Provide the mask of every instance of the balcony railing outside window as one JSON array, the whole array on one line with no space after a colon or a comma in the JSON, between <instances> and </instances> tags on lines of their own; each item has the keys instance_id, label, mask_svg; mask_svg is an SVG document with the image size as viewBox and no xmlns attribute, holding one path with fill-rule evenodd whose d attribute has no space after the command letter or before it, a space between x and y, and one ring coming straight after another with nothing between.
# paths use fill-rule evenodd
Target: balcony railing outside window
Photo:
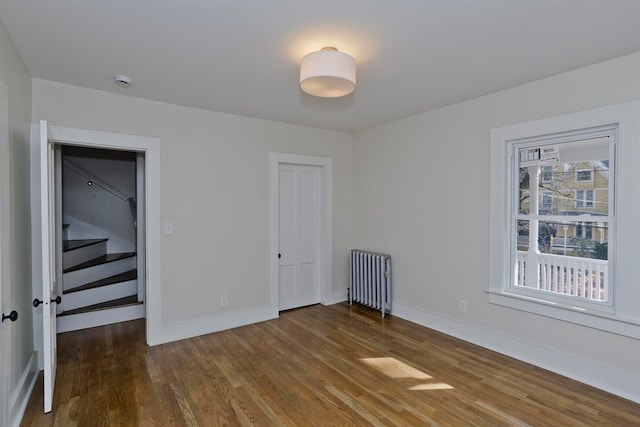
<instances>
[{"instance_id":1,"label":"balcony railing outside window","mask_svg":"<svg viewBox=\"0 0 640 427\"><path fill-rule=\"evenodd\" d=\"M538 271L536 283L527 283L527 271L530 267L527 263L527 252L518 251L515 271L516 281L516 286L544 291L562 295L580 298L587 300L604 302L608 301L608 262L604 260L538 253L538 263L532 267Z\"/></svg>"}]
</instances>

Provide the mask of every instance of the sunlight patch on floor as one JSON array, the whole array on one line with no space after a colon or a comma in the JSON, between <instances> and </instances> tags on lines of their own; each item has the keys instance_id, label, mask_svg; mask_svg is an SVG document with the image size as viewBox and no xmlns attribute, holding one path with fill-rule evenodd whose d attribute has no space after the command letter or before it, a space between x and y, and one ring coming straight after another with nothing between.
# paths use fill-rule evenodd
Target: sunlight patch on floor
<instances>
[{"instance_id":1,"label":"sunlight patch on floor","mask_svg":"<svg viewBox=\"0 0 640 427\"><path fill-rule=\"evenodd\" d=\"M409 390L441 390L452 389L454 388L450 385L445 383L430 383L426 384L422 384L414 386L409 388Z\"/></svg>"},{"instance_id":2,"label":"sunlight patch on floor","mask_svg":"<svg viewBox=\"0 0 640 427\"><path fill-rule=\"evenodd\" d=\"M360 360L369 366L377 370L388 377L396 379L423 380L433 379L433 377L420 370L413 367L392 357L380 357L378 358L361 358ZM442 390L453 389L454 387L445 383L422 383L408 388L408 390Z\"/></svg>"},{"instance_id":3,"label":"sunlight patch on floor","mask_svg":"<svg viewBox=\"0 0 640 427\"><path fill-rule=\"evenodd\" d=\"M425 373L402 362L392 357L383 357L379 358L362 358L361 360L366 364L376 369L385 375L391 378L403 378L426 379L431 379L432 377Z\"/></svg>"}]
</instances>

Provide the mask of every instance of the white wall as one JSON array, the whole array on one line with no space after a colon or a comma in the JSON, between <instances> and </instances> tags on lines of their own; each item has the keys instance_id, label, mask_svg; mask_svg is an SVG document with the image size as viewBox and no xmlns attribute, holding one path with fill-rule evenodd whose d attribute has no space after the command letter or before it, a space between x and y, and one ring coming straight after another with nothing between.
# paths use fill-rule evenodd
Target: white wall
<instances>
[{"instance_id":1,"label":"white wall","mask_svg":"<svg viewBox=\"0 0 640 427\"><path fill-rule=\"evenodd\" d=\"M635 399L640 401L640 341L491 304L485 291L489 286L489 162L490 132L493 128L640 98L640 53L631 55L362 131L354 134L353 155L353 242L355 247L392 253L393 258L395 314ZM468 313L458 312L460 298L468 301Z\"/></svg>"},{"instance_id":2,"label":"white wall","mask_svg":"<svg viewBox=\"0 0 640 427\"><path fill-rule=\"evenodd\" d=\"M30 209L29 144L29 126L31 114L31 77L26 67L2 23L0 23L0 80L6 85L8 102L8 147L9 159L7 163L9 168L9 199L2 201L3 216L8 214L9 222L9 229L2 228L2 238L11 238L8 245L9 251L2 254L2 269L10 272L10 278L8 282L10 299L2 303L2 311L7 312L15 309L19 314L18 321L11 323L4 322L3 327L10 328L9 357L10 367L7 378L9 382L9 405L8 412L10 425L17 425L26 404L35 376L36 367L34 351L32 314L31 269Z\"/></svg>"},{"instance_id":3,"label":"white wall","mask_svg":"<svg viewBox=\"0 0 640 427\"><path fill-rule=\"evenodd\" d=\"M164 329L178 331L170 339L189 334L186 330L208 324L210 331L223 326L232 318L245 317L249 322L254 312L269 305L269 152L281 152L331 157L333 161L333 289L337 291L346 289L348 276L347 253L350 245L351 155L351 134L278 123L184 107L41 80L33 79L33 121L44 119L54 125L160 138L161 144L161 221L172 221L174 233L162 237L162 308L161 319ZM218 305L222 294L229 295L229 305L225 307Z\"/></svg>"}]
</instances>

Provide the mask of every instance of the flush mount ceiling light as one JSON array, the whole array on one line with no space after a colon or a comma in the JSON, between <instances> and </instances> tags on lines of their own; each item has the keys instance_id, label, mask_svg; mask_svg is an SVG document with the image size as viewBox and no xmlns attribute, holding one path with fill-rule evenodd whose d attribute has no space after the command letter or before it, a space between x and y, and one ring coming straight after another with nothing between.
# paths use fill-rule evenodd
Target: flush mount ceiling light
<instances>
[{"instance_id":1,"label":"flush mount ceiling light","mask_svg":"<svg viewBox=\"0 0 640 427\"><path fill-rule=\"evenodd\" d=\"M334 47L326 47L319 51L310 53L302 58L300 64L300 88L305 92L313 96L330 98L335 97L341 97L350 94L355 90L356 82L356 63L354 58L347 54L340 52Z\"/></svg>"}]
</instances>

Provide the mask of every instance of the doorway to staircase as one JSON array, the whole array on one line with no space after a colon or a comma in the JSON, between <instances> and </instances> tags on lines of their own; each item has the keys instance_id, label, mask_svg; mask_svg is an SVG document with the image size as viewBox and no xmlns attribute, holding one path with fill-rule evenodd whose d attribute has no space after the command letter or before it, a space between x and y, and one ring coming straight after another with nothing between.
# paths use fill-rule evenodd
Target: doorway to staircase
<instances>
[{"instance_id":1,"label":"doorway to staircase","mask_svg":"<svg viewBox=\"0 0 640 427\"><path fill-rule=\"evenodd\" d=\"M139 152L57 144L55 148L56 204L57 215L56 234L57 292L61 297L61 303L57 305L57 333L64 332L145 317L145 235L144 230L145 224L144 205L145 195L144 152Z\"/></svg>"},{"instance_id":2,"label":"doorway to staircase","mask_svg":"<svg viewBox=\"0 0 640 427\"><path fill-rule=\"evenodd\" d=\"M94 303L84 307L85 313L62 314L66 310L61 297L70 289L63 284L63 208L62 181L63 169L62 148L66 146L81 147L115 151L134 152L136 157L136 186L135 195L136 221L136 281L139 288L136 298L142 292L144 304L136 304L141 310L136 316L145 318L146 339L148 346L163 343L161 319L160 180L161 175L160 158L160 138L147 137L48 125L46 120L31 125L31 142L35 155L31 157L32 185L32 236L34 313L36 319L40 317L41 322L34 321L34 332L38 365L44 367L44 412L51 412L55 385L57 334L65 330L84 328L127 320L128 316L108 315L119 308L111 307L96 307ZM79 244L70 240L103 240L99 238L72 239L70 235L73 225L80 227L81 221L77 221L67 227L67 248L91 247L103 243ZM79 167L85 175L84 185L88 187L110 184L97 175L93 176L85 168ZM83 321L62 329L57 325L58 315L62 318L73 316ZM89 262L76 259L72 261L64 260L68 264L67 273L85 270L77 265ZM93 259L106 255L109 251L108 244L105 255L100 248L96 257L85 254L81 257ZM96 283L104 279L95 279L73 288L92 284L93 289L101 287ZM101 205L101 211L112 213L111 204ZM83 193L87 199L97 199L90 193ZM104 277L112 277L120 273L115 273Z\"/></svg>"}]
</instances>

